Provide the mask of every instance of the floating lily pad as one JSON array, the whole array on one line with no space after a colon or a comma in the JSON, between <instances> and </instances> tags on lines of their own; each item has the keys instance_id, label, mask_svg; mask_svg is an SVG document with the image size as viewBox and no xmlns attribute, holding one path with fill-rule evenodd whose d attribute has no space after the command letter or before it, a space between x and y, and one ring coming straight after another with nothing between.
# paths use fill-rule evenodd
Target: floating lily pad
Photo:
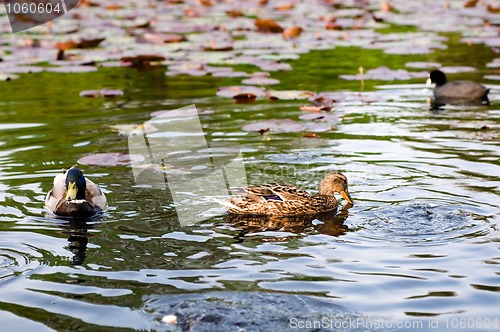
<instances>
[{"instance_id":1,"label":"floating lily pad","mask_svg":"<svg viewBox=\"0 0 500 332\"><path fill-rule=\"evenodd\" d=\"M272 100L289 100L306 99L312 96L314 93L309 91L293 90L270 90L272 91L267 91L267 96Z\"/></svg>"},{"instance_id":2,"label":"floating lily pad","mask_svg":"<svg viewBox=\"0 0 500 332\"><path fill-rule=\"evenodd\" d=\"M256 85L270 85L279 84L280 82L279 80L267 77L254 77L256 76L249 78L242 81L243 84Z\"/></svg>"},{"instance_id":3,"label":"floating lily pad","mask_svg":"<svg viewBox=\"0 0 500 332\"><path fill-rule=\"evenodd\" d=\"M257 28L258 31L261 32L275 33L279 33L283 32L283 28L275 21L271 19L263 18L257 18L254 23Z\"/></svg>"},{"instance_id":4,"label":"floating lily pad","mask_svg":"<svg viewBox=\"0 0 500 332\"><path fill-rule=\"evenodd\" d=\"M271 119L269 120L259 121L248 124L243 126L242 128L244 131L257 132L263 133L269 131L274 133L297 132L303 131L318 132L323 132L331 130L331 126L327 124L312 122L299 122L289 119Z\"/></svg>"},{"instance_id":5,"label":"floating lily pad","mask_svg":"<svg viewBox=\"0 0 500 332\"><path fill-rule=\"evenodd\" d=\"M143 67L158 64L165 60L165 57L164 57L160 55L142 54L143 55L129 56L125 56L121 58L121 61L129 64L134 67Z\"/></svg>"},{"instance_id":6,"label":"floating lily pad","mask_svg":"<svg viewBox=\"0 0 500 332\"><path fill-rule=\"evenodd\" d=\"M473 67L469 66L443 66L445 67L441 67L440 70L446 73L455 73L472 72L477 71L477 69Z\"/></svg>"},{"instance_id":7,"label":"floating lily pad","mask_svg":"<svg viewBox=\"0 0 500 332\"><path fill-rule=\"evenodd\" d=\"M96 67L92 66L66 66L62 67L46 67L45 70L50 72L63 73L83 73L94 72L98 70Z\"/></svg>"},{"instance_id":8,"label":"floating lily pad","mask_svg":"<svg viewBox=\"0 0 500 332\"><path fill-rule=\"evenodd\" d=\"M500 75L484 75L484 78L490 80L500 80Z\"/></svg>"},{"instance_id":9,"label":"floating lily pad","mask_svg":"<svg viewBox=\"0 0 500 332\"><path fill-rule=\"evenodd\" d=\"M363 74L349 75L340 75L340 78L347 80L401 80L408 80L413 78L422 77L426 77L428 73L409 72L403 69L399 69L393 70L387 67L383 66L378 68L377 68L366 71L367 72Z\"/></svg>"},{"instance_id":10,"label":"floating lily pad","mask_svg":"<svg viewBox=\"0 0 500 332\"><path fill-rule=\"evenodd\" d=\"M248 77L250 76L248 73L240 71L216 71L218 72L213 72L212 75L214 77Z\"/></svg>"},{"instance_id":11,"label":"floating lily pad","mask_svg":"<svg viewBox=\"0 0 500 332\"><path fill-rule=\"evenodd\" d=\"M254 103L257 97L255 94L249 93L240 93L242 94L238 94L232 97L235 101L237 103Z\"/></svg>"},{"instance_id":12,"label":"floating lily pad","mask_svg":"<svg viewBox=\"0 0 500 332\"><path fill-rule=\"evenodd\" d=\"M325 122L338 122L340 118L339 118L338 114L330 112L316 112L312 113L308 113L302 114L299 118L303 120L309 120Z\"/></svg>"},{"instance_id":13,"label":"floating lily pad","mask_svg":"<svg viewBox=\"0 0 500 332\"><path fill-rule=\"evenodd\" d=\"M434 62L408 62L404 65L409 68L424 69L440 68L442 66L440 63Z\"/></svg>"},{"instance_id":14,"label":"floating lily pad","mask_svg":"<svg viewBox=\"0 0 500 332\"><path fill-rule=\"evenodd\" d=\"M253 95L258 98L258 97L262 97L266 95L265 90L261 88L252 86L231 86L227 87L222 87L218 88L216 95L218 96L225 97L233 98L238 95L246 94L250 94Z\"/></svg>"},{"instance_id":15,"label":"floating lily pad","mask_svg":"<svg viewBox=\"0 0 500 332\"><path fill-rule=\"evenodd\" d=\"M106 98L112 97L123 96L123 93L124 94L122 90L102 89L103 90L87 90L80 92L80 96L85 97L93 98L108 97Z\"/></svg>"},{"instance_id":16,"label":"floating lily pad","mask_svg":"<svg viewBox=\"0 0 500 332\"><path fill-rule=\"evenodd\" d=\"M78 161L79 164L90 166L90 165L97 166L125 166L129 165L133 162L134 163L143 161L144 157L140 155L133 155L122 153L98 153L82 157Z\"/></svg>"}]
</instances>

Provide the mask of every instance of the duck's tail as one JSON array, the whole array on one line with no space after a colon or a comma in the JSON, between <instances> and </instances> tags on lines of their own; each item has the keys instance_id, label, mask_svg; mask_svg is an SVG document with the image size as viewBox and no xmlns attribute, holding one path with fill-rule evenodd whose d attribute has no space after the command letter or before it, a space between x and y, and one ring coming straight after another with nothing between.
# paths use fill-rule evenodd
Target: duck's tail
<instances>
[{"instance_id":1,"label":"duck's tail","mask_svg":"<svg viewBox=\"0 0 500 332\"><path fill-rule=\"evenodd\" d=\"M218 203L225 207L227 210L232 209L241 210L241 208L232 203L228 200L214 198L213 200Z\"/></svg>"}]
</instances>

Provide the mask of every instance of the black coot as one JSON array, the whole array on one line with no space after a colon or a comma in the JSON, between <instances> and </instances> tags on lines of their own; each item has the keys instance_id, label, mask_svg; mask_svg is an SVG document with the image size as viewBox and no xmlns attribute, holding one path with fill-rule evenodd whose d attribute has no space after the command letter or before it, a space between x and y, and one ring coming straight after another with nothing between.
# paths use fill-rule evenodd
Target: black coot
<instances>
[{"instance_id":1,"label":"black coot","mask_svg":"<svg viewBox=\"0 0 500 332\"><path fill-rule=\"evenodd\" d=\"M439 105L447 104L464 105L482 105L489 104L488 96L489 89L481 84L472 81L462 80L448 82L445 74L439 70L435 70L430 73L430 78L431 82L436 84L434 91L434 95L435 99L434 104Z\"/></svg>"}]
</instances>

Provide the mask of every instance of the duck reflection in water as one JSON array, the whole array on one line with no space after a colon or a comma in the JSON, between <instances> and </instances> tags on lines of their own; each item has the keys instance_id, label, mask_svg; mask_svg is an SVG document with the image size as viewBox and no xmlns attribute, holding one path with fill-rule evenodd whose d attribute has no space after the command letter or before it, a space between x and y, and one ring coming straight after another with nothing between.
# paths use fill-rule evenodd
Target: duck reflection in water
<instances>
[{"instance_id":1,"label":"duck reflection in water","mask_svg":"<svg viewBox=\"0 0 500 332\"><path fill-rule=\"evenodd\" d=\"M245 237L257 233L268 231L277 231L297 233L309 232L315 230L319 233L334 236L340 236L346 234L349 229L344 223L348 216L348 210L353 204L348 204L337 213L333 211L322 213L315 215L283 216L258 216L230 214L225 216L225 221L241 231L235 237L239 242L243 242ZM281 236L279 239L284 240Z\"/></svg>"},{"instance_id":2,"label":"duck reflection in water","mask_svg":"<svg viewBox=\"0 0 500 332\"><path fill-rule=\"evenodd\" d=\"M68 240L69 244L67 248L73 255L70 264L73 265L82 265L86 257L86 253L88 242L88 232L89 226L85 220L71 220L64 231L64 233L68 234Z\"/></svg>"}]
</instances>

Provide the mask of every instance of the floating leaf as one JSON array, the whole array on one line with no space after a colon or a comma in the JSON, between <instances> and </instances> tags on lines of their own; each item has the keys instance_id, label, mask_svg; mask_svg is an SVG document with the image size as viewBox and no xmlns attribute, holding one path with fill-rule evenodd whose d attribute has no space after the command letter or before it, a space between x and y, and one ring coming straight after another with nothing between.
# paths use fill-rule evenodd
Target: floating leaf
<instances>
[{"instance_id":1,"label":"floating leaf","mask_svg":"<svg viewBox=\"0 0 500 332\"><path fill-rule=\"evenodd\" d=\"M303 30L301 27L297 26L293 26L283 31L283 37L288 40L289 39L293 39L299 37L303 31Z\"/></svg>"},{"instance_id":2,"label":"floating leaf","mask_svg":"<svg viewBox=\"0 0 500 332\"><path fill-rule=\"evenodd\" d=\"M248 73L239 71L216 71L218 72L213 72L212 75L214 77L248 77L250 76Z\"/></svg>"},{"instance_id":3,"label":"floating leaf","mask_svg":"<svg viewBox=\"0 0 500 332\"><path fill-rule=\"evenodd\" d=\"M256 95L249 93L242 93L234 96L233 97L236 103L254 103L257 97Z\"/></svg>"},{"instance_id":4,"label":"floating leaf","mask_svg":"<svg viewBox=\"0 0 500 332\"><path fill-rule=\"evenodd\" d=\"M254 23L257 28L258 31L261 32L275 33L279 33L283 32L283 28L275 21L271 19L261 18L257 18Z\"/></svg>"},{"instance_id":5,"label":"floating leaf","mask_svg":"<svg viewBox=\"0 0 500 332\"><path fill-rule=\"evenodd\" d=\"M78 160L78 163L89 166L91 165L96 166L125 166L129 165L133 162L134 163L140 162L144 160L144 157L140 155L133 155L122 153L99 153L95 154L89 155L83 157Z\"/></svg>"},{"instance_id":6,"label":"floating leaf","mask_svg":"<svg viewBox=\"0 0 500 332\"><path fill-rule=\"evenodd\" d=\"M243 126L242 128L244 131L259 132L263 131L263 132L267 131L276 132L298 132L303 129L303 125L300 123L290 119L278 120L280 119L269 119L271 120L260 121L251 123Z\"/></svg>"},{"instance_id":7,"label":"floating leaf","mask_svg":"<svg viewBox=\"0 0 500 332\"><path fill-rule=\"evenodd\" d=\"M500 80L500 75L484 75L484 78L490 80Z\"/></svg>"},{"instance_id":8,"label":"floating leaf","mask_svg":"<svg viewBox=\"0 0 500 332\"><path fill-rule=\"evenodd\" d=\"M101 42L105 40L107 38L93 38L87 39L83 38L77 43L76 48L86 49L90 48L94 48L98 46Z\"/></svg>"},{"instance_id":9,"label":"floating leaf","mask_svg":"<svg viewBox=\"0 0 500 332\"><path fill-rule=\"evenodd\" d=\"M270 85L279 84L280 82L279 80L271 78L265 77L254 76L254 77L249 78L242 81L243 84L256 85Z\"/></svg>"},{"instance_id":10,"label":"floating leaf","mask_svg":"<svg viewBox=\"0 0 500 332\"><path fill-rule=\"evenodd\" d=\"M309 122L302 123L289 119L271 119L269 120L253 122L242 127L243 131L258 132L262 133L268 131L276 133L291 132L298 132L306 130L312 132L322 132L331 130L331 126L328 124Z\"/></svg>"},{"instance_id":11,"label":"floating leaf","mask_svg":"<svg viewBox=\"0 0 500 332\"><path fill-rule=\"evenodd\" d=\"M306 99L314 95L314 93L309 91L293 90L270 90L272 91L267 91L267 94L270 100L289 100Z\"/></svg>"},{"instance_id":12,"label":"floating leaf","mask_svg":"<svg viewBox=\"0 0 500 332\"><path fill-rule=\"evenodd\" d=\"M97 68L93 66L66 66L62 67L46 67L45 70L50 72L65 73L82 73L93 72L97 71Z\"/></svg>"},{"instance_id":13,"label":"floating leaf","mask_svg":"<svg viewBox=\"0 0 500 332\"><path fill-rule=\"evenodd\" d=\"M146 33L141 36L137 37L136 41L140 43L142 42L156 44L175 43L187 41L186 37L182 35L176 34L151 33L150 32Z\"/></svg>"},{"instance_id":14,"label":"floating leaf","mask_svg":"<svg viewBox=\"0 0 500 332\"><path fill-rule=\"evenodd\" d=\"M346 80L400 80L409 80L413 78L422 77L426 77L428 73L409 72L403 69L399 69L393 70L387 67L383 66L381 67L369 70L365 74L349 75L340 75L339 77Z\"/></svg>"},{"instance_id":15,"label":"floating leaf","mask_svg":"<svg viewBox=\"0 0 500 332\"><path fill-rule=\"evenodd\" d=\"M266 95L265 91L264 89L252 86L230 86L228 87L219 87L216 94L217 96L233 98L236 96L241 95L248 94L253 95L256 97L262 97Z\"/></svg>"},{"instance_id":16,"label":"floating leaf","mask_svg":"<svg viewBox=\"0 0 500 332\"><path fill-rule=\"evenodd\" d=\"M409 68L424 69L440 68L442 66L440 63L432 62L408 62L404 65Z\"/></svg>"},{"instance_id":17,"label":"floating leaf","mask_svg":"<svg viewBox=\"0 0 500 332\"><path fill-rule=\"evenodd\" d=\"M150 66L150 65L164 61L165 59L163 56L159 55L154 55L142 54L144 55L130 56L126 56L121 58L121 61L129 64L134 67L143 67Z\"/></svg>"},{"instance_id":18,"label":"floating leaf","mask_svg":"<svg viewBox=\"0 0 500 332\"><path fill-rule=\"evenodd\" d=\"M265 71L287 71L292 69L291 65L287 63L283 63L275 61L258 61L254 63L256 65L261 69Z\"/></svg>"},{"instance_id":19,"label":"floating leaf","mask_svg":"<svg viewBox=\"0 0 500 332\"><path fill-rule=\"evenodd\" d=\"M302 137L309 138L319 138L320 136L314 133L304 133L303 132Z\"/></svg>"},{"instance_id":20,"label":"floating leaf","mask_svg":"<svg viewBox=\"0 0 500 332\"><path fill-rule=\"evenodd\" d=\"M103 89L101 90L87 90L80 92L80 96L85 97L93 98L108 97L112 97L123 96L123 93L124 94L122 90Z\"/></svg>"},{"instance_id":21,"label":"floating leaf","mask_svg":"<svg viewBox=\"0 0 500 332\"><path fill-rule=\"evenodd\" d=\"M472 72L477 71L477 69L473 67L469 66L443 66L445 67L441 67L440 70L446 73L453 73Z\"/></svg>"},{"instance_id":22,"label":"floating leaf","mask_svg":"<svg viewBox=\"0 0 500 332\"><path fill-rule=\"evenodd\" d=\"M305 105L300 108L303 111L310 111L315 112L326 111L330 111L335 100L333 98L329 98L324 96L315 96L311 101L311 105Z\"/></svg>"},{"instance_id":23,"label":"floating leaf","mask_svg":"<svg viewBox=\"0 0 500 332\"><path fill-rule=\"evenodd\" d=\"M315 112L313 113L308 113L302 114L299 118L303 120L309 120L327 122L331 123L332 122L338 122L339 118L338 114L330 112Z\"/></svg>"}]
</instances>

